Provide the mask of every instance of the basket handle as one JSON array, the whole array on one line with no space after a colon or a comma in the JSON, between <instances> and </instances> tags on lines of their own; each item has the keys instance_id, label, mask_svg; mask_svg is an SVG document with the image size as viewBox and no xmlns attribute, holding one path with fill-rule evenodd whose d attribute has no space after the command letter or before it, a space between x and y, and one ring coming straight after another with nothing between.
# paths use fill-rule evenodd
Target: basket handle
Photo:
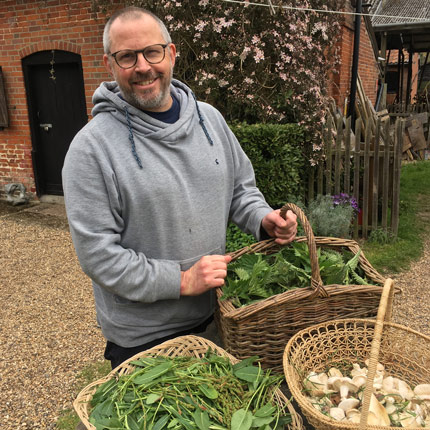
<instances>
[{"instance_id":1,"label":"basket handle","mask_svg":"<svg viewBox=\"0 0 430 430\"><path fill-rule=\"evenodd\" d=\"M363 395L363 402L362 411L360 419L359 429L362 430L366 429L369 411L371 395L373 391L373 385L379 356L381 339L384 323L384 321L389 322L391 319L394 295L394 281L388 277L384 284L377 315L376 320L373 340L372 341L368 367L367 381L365 387Z\"/></svg>"},{"instance_id":2,"label":"basket handle","mask_svg":"<svg viewBox=\"0 0 430 430\"><path fill-rule=\"evenodd\" d=\"M329 296L323 285L320 273L316 244L312 228L307 218L302 210L297 205L290 203L286 203L280 210L280 214L285 220L287 211L290 210L294 213L300 221L305 233L309 250L311 269L311 287L316 292L309 297L312 298L316 296L327 297Z\"/></svg>"}]
</instances>

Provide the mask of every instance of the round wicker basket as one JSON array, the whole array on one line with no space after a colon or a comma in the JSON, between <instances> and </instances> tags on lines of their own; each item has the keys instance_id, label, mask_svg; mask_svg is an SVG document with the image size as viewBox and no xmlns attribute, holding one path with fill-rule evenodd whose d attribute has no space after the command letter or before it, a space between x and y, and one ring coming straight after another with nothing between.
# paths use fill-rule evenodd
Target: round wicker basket
<instances>
[{"instance_id":1,"label":"round wicker basket","mask_svg":"<svg viewBox=\"0 0 430 430\"><path fill-rule=\"evenodd\" d=\"M430 382L430 337L400 325L389 322L391 315L393 291L393 282L389 279L385 284L380 306L376 320L358 319L335 320L312 326L297 333L289 341L284 351L283 366L288 386L300 409L311 425L320 430L369 429L388 430L385 426L366 425L377 362L384 364L386 373L407 381L412 386ZM365 387L359 425L346 421L336 421L318 411L303 392L303 380L311 372L322 372L333 366L338 368L347 370L353 362L363 362L369 358L368 382ZM392 429L401 429L396 427L388 427Z\"/></svg>"},{"instance_id":2,"label":"round wicker basket","mask_svg":"<svg viewBox=\"0 0 430 430\"><path fill-rule=\"evenodd\" d=\"M156 356L160 355L172 357L181 356L203 357L209 348L218 355L229 358L232 363L236 363L240 361L212 342L204 338L196 336L190 335L188 336L181 336L165 342L155 347L135 355L123 363L104 377L91 383L80 392L73 404L74 409L81 420L88 430L97 430L89 421L90 402L98 386L111 379L123 374L127 374L133 371L135 367L130 363L140 357L149 355ZM288 426L288 430L303 430L303 423L301 418L296 412L290 402L280 389L275 390L275 400L278 405L285 406L287 411L291 416L292 421Z\"/></svg>"}]
</instances>

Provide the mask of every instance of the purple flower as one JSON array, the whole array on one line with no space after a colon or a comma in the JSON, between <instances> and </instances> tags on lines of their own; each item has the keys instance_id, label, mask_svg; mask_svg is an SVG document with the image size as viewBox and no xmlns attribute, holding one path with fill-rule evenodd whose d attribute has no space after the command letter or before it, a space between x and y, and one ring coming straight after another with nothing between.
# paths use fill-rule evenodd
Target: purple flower
<instances>
[{"instance_id":1,"label":"purple flower","mask_svg":"<svg viewBox=\"0 0 430 430\"><path fill-rule=\"evenodd\" d=\"M341 193L338 195L334 195L332 196L333 206L351 206L353 209L355 215L359 214L359 208L358 204L356 200L353 196L351 196L346 193Z\"/></svg>"}]
</instances>

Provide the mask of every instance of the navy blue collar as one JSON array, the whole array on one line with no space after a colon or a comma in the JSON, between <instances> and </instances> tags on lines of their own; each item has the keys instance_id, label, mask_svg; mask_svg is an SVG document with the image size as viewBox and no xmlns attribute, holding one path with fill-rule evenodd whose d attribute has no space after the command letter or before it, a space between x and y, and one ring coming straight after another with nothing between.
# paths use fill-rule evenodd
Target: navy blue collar
<instances>
[{"instance_id":1,"label":"navy blue collar","mask_svg":"<svg viewBox=\"0 0 430 430\"><path fill-rule=\"evenodd\" d=\"M156 119L163 122L171 124L175 123L179 118L180 110L180 106L179 102L173 94L171 94L172 100L172 105L167 111L159 112L148 111L144 110L143 112L144 112L155 119Z\"/></svg>"}]
</instances>

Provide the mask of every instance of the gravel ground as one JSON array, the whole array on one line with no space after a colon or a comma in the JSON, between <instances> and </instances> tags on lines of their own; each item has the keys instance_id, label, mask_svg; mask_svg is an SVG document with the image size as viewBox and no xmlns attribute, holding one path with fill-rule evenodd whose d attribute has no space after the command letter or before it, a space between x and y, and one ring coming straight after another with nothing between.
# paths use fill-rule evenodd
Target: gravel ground
<instances>
[{"instance_id":1,"label":"gravel ground","mask_svg":"<svg viewBox=\"0 0 430 430\"><path fill-rule=\"evenodd\" d=\"M103 359L104 340L96 324L91 285L87 277L82 273L75 255L64 214L64 206L57 204L36 204L25 207L13 207L0 200L0 301L3 305L0 310L0 391L4 398L0 405L0 426L1 430L36 429L56 429L55 422L61 410L70 408L76 395L75 380L80 371L88 364ZM429 293L430 265L430 245L426 243L425 252L421 260L412 265L411 270L394 277L396 283L403 291L401 298L396 298L393 317L394 321L429 335L430 302L427 298Z\"/></svg>"}]
</instances>

